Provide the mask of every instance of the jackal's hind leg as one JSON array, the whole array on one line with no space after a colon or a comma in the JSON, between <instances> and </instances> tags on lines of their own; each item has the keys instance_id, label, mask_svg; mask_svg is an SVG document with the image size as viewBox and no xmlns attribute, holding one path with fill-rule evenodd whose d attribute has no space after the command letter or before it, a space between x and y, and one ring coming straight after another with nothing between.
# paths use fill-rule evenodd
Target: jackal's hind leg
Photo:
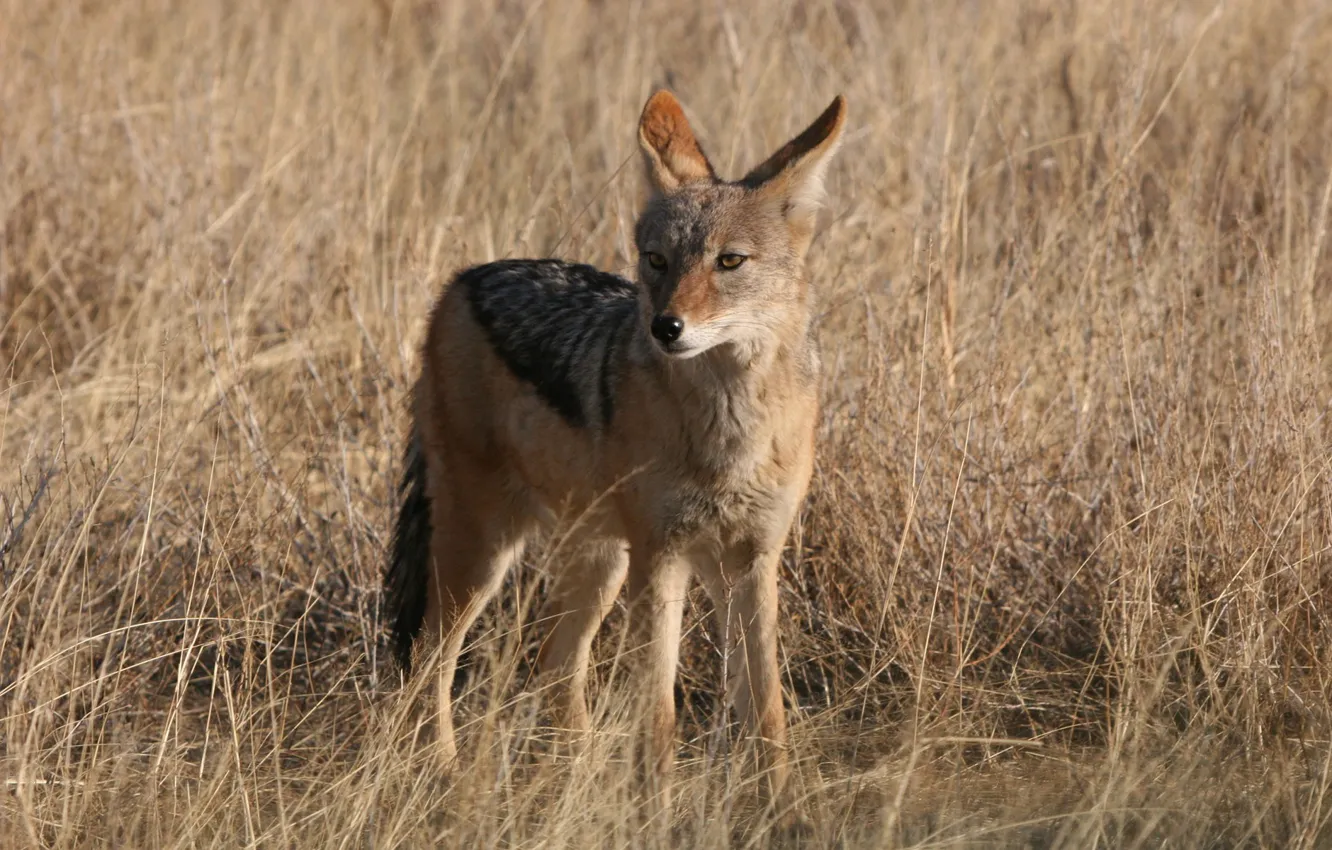
<instances>
[{"instance_id":1,"label":"jackal's hind leg","mask_svg":"<svg viewBox=\"0 0 1332 850\"><path fill-rule=\"evenodd\" d=\"M590 725L586 691L591 645L598 629L617 597L628 569L628 554L624 541L612 539L579 544L568 554L564 568L556 580L549 608L554 624L541 650L539 665L542 676L552 682L558 721L569 733L572 742L580 744Z\"/></svg>"},{"instance_id":2,"label":"jackal's hind leg","mask_svg":"<svg viewBox=\"0 0 1332 850\"><path fill-rule=\"evenodd\" d=\"M524 547L528 523L516 513L492 509L503 500L484 500L474 491L467 503L459 504L462 500L436 497L432 505L432 566L423 636L427 638L424 649L441 642L439 664L435 670L438 726L437 747L439 757L444 764L451 765L457 752L452 715L452 687L458 660L468 631L497 590L511 565L520 557Z\"/></svg>"}]
</instances>

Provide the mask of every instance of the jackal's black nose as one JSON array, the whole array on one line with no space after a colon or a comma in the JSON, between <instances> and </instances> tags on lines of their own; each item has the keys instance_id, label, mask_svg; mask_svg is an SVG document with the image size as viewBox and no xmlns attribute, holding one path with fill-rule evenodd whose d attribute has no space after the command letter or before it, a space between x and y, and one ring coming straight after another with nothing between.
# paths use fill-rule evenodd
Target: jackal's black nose
<instances>
[{"instance_id":1,"label":"jackal's black nose","mask_svg":"<svg viewBox=\"0 0 1332 850\"><path fill-rule=\"evenodd\" d=\"M651 325L651 333L658 341L668 344L678 340L684 331L684 322L681 318L666 314L660 314L653 319Z\"/></svg>"}]
</instances>

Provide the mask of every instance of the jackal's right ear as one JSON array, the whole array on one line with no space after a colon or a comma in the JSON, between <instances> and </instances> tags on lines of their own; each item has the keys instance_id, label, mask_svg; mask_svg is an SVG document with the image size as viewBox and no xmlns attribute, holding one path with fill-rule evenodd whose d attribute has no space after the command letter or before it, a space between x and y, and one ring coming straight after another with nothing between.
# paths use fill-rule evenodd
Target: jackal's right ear
<instances>
[{"instance_id":1,"label":"jackal's right ear","mask_svg":"<svg viewBox=\"0 0 1332 850\"><path fill-rule=\"evenodd\" d=\"M700 147L677 99L667 90L659 90L648 100L640 117L639 130L639 142L644 156L648 177L653 187L660 193L670 192L685 184L701 181L717 181L715 171Z\"/></svg>"}]
</instances>

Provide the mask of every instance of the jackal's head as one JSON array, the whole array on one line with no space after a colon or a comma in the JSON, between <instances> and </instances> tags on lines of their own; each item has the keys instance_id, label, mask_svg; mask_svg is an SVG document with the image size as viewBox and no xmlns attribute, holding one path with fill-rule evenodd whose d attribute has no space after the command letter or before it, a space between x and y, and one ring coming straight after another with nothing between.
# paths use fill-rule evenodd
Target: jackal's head
<instances>
[{"instance_id":1,"label":"jackal's head","mask_svg":"<svg viewBox=\"0 0 1332 850\"><path fill-rule=\"evenodd\" d=\"M823 175L840 138L847 114L844 99L839 95L815 122L737 182L721 180L699 145L677 99L668 92L660 90L649 99L640 118L639 140L653 194L637 225L636 240L639 253L639 280L644 284L644 315L656 344L668 355L686 359L725 343L753 349L805 325L808 301L802 267L823 195Z\"/></svg>"}]
</instances>

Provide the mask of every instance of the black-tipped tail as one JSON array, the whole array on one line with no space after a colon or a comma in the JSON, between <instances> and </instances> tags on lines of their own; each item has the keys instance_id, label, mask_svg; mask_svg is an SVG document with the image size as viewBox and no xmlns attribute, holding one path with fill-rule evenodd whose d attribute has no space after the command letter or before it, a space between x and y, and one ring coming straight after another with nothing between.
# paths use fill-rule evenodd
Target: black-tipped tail
<instances>
[{"instance_id":1,"label":"black-tipped tail","mask_svg":"<svg viewBox=\"0 0 1332 850\"><path fill-rule=\"evenodd\" d=\"M410 674L413 644L422 627L427 601L431 530L429 501L426 488L427 474L425 461L417 434L414 430L405 452L403 476L399 488L400 506L392 542L392 552L385 576L385 596L386 614L390 620L393 652L404 671Z\"/></svg>"}]
</instances>

